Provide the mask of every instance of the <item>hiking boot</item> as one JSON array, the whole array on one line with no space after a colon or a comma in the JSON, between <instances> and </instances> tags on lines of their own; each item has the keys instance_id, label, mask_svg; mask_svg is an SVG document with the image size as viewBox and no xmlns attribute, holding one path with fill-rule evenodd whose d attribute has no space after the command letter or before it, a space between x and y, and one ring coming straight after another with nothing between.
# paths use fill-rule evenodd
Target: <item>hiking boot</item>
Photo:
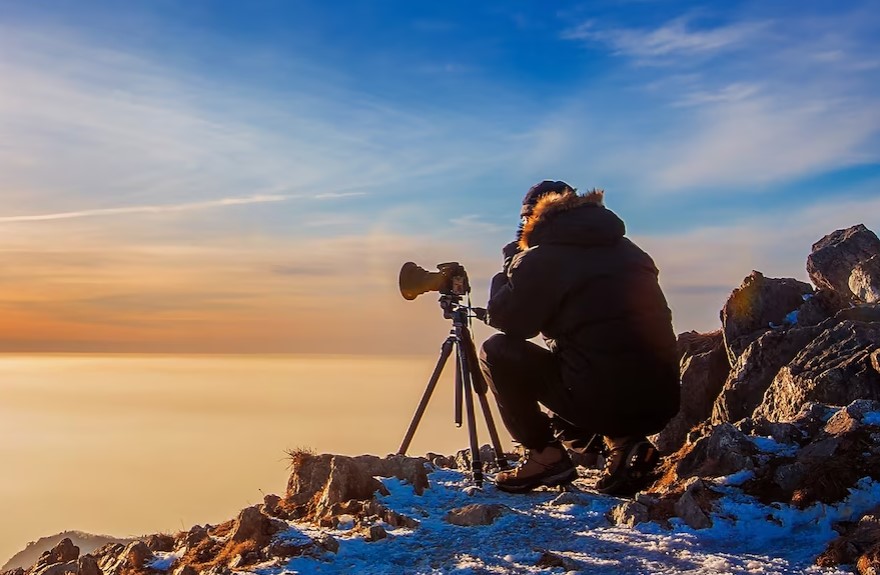
<instances>
[{"instance_id":1,"label":"hiking boot","mask_svg":"<svg viewBox=\"0 0 880 575\"><path fill-rule=\"evenodd\" d=\"M500 472L495 476L495 483L498 489L504 491L512 493L523 493L541 486L556 486L569 483L577 478L577 471L565 449L557 442L539 450L535 449L527 450L516 468L512 470Z\"/></svg>"},{"instance_id":2,"label":"hiking boot","mask_svg":"<svg viewBox=\"0 0 880 575\"><path fill-rule=\"evenodd\" d=\"M595 487L598 492L609 495L629 497L648 486L652 477L652 473L658 462L659 456L656 449L645 437L606 438L607 448L605 458L605 467L602 475Z\"/></svg>"}]
</instances>

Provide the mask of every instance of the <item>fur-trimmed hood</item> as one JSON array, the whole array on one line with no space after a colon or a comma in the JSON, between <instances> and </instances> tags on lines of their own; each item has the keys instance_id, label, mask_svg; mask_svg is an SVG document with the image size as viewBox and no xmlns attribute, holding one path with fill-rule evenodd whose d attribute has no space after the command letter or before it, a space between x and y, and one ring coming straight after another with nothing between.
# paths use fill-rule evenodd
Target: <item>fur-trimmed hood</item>
<instances>
[{"instance_id":1,"label":"fur-trimmed hood","mask_svg":"<svg viewBox=\"0 0 880 575\"><path fill-rule=\"evenodd\" d=\"M612 212L604 207L604 191L595 189L583 195L573 192L561 194L551 193L544 196L538 201L524 225L519 245L523 250L545 243L579 244L592 245L611 245L625 235L625 226L622 220Z\"/></svg>"}]
</instances>

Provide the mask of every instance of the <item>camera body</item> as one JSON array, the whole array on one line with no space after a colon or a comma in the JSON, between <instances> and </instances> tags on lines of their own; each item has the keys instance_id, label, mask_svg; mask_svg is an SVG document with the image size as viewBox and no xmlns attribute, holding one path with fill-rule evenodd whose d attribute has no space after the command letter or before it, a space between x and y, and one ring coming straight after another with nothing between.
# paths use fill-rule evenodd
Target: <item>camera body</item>
<instances>
[{"instance_id":1,"label":"camera body","mask_svg":"<svg viewBox=\"0 0 880 575\"><path fill-rule=\"evenodd\" d=\"M444 284L436 290L445 295L464 296L470 292L469 280L464 266L457 262L437 263L437 267L444 280Z\"/></svg>"}]
</instances>

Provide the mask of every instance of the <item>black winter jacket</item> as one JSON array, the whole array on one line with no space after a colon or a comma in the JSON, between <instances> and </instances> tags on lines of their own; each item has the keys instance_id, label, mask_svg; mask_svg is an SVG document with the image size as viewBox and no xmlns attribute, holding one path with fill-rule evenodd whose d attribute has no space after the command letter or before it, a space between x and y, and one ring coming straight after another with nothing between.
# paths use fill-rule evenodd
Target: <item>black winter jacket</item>
<instances>
[{"instance_id":1,"label":"black winter jacket","mask_svg":"<svg viewBox=\"0 0 880 575\"><path fill-rule=\"evenodd\" d=\"M658 283L658 270L650 256L625 237L624 221L600 204L594 196L548 195L537 204L519 242L522 251L514 256L507 271L494 277L488 307L488 323L509 335L526 339L542 334L550 350L558 357L563 382L585 420L572 422L608 436L658 433L679 409L680 394L679 369L670 311Z\"/></svg>"}]
</instances>

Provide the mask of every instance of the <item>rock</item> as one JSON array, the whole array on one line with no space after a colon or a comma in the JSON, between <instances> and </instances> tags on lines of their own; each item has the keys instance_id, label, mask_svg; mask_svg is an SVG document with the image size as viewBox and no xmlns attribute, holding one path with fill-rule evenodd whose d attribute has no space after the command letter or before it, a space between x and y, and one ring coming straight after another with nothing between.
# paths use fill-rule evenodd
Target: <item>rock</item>
<instances>
[{"instance_id":1,"label":"rock","mask_svg":"<svg viewBox=\"0 0 880 575\"><path fill-rule=\"evenodd\" d=\"M811 295L813 291L809 284L788 278L783 279L765 278L759 271L753 271L738 288L734 289L721 311L722 329L730 365L735 365L738 357L751 342L770 329L772 325L784 325L787 316L798 309L803 303L805 295Z\"/></svg>"},{"instance_id":2,"label":"rock","mask_svg":"<svg viewBox=\"0 0 880 575\"><path fill-rule=\"evenodd\" d=\"M453 456L448 456L431 452L426 453L426 459L437 468L448 469L456 469L456 458Z\"/></svg>"},{"instance_id":3,"label":"rock","mask_svg":"<svg viewBox=\"0 0 880 575\"><path fill-rule=\"evenodd\" d=\"M561 568L568 572L573 571L578 571L580 567L576 562L559 554L544 550L538 560L536 561L535 566L544 569Z\"/></svg>"},{"instance_id":4,"label":"rock","mask_svg":"<svg viewBox=\"0 0 880 575\"><path fill-rule=\"evenodd\" d=\"M77 571L78 575L103 575L103 574L95 558L89 554L79 557L77 564Z\"/></svg>"},{"instance_id":5,"label":"rock","mask_svg":"<svg viewBox=\"0 0 880 575\"><path fill-rule=\"evenodd\" d=\"M449 511L444 518L445 521L454 525L465 526L488 525L492 523L505 512L506 507L499 504L471 504L466 506Z\"/></svg>"},{"instance_id":6,"label":"rock","mask_svg":"<svg viewBox=\"0 0 880 575\"><path fill-rule=\"evenodd\" d=\"M148 536L145 540L147 547L153 552L169 552L173 551L175 542L172 536L165 534L156 534Z\"/></svg>"},{"instance_id":7,"label":"rock","mask_svg":"<svg viewBox=\"0 0 880 575\"><path fill-rule=\"evenodd\" d=\"M208 531L207 527L196 525L191 528L186 534L184 538L185 546L190 548L194 547L203 540L208 537Z\"/></svg>"},{"instance_id":8,"label":"rock","mask_svg":"<svg viewBox=\"0 0 880 575\"><path fill-rule=\"evenodd\" d=\"M858 300L867 303L880 303L880 254L871 257L855 266L852 271L848 281L848 285L851 291Z\"/></svg>"},{"instance_id":9,"label":"rock","mask_svg":"<svg viewBox=\"0 0 880 575\"><path fill-rule=\"evenodd\" d=\"M382 525L371 525L367 530L365 537L366 542L375 542L384 539L388 537L387 531L385 529Z\"/></svg>"},{"instance_id":10,"label":"rock","mask_svg":"<svg viewBox=\"0 0 880 575\"><path fill-rule=\"evenodd\" d=\"M807 402L791 420L790 423L796 427L801 432L802 436L813 438L824 426L829 419L837 412L838 408L815 402Z\"/></svg>"},{"instance_id":11,"label":"rock","mask_svg":"<svg viewBox=\"0 0 880 575\"><path fill-rule=\"evenodd\" d=\"M880 575L880 529L880 506L866 513L857 523L849 524L837 539L833 540L816 560L817 565L821 567L835 567L842 564L855 565L859 574Z\"/></svg>"},{"instance_id":12,"label":"rock","mask_svg":"<svg viewBox=\"0 0 880 575\"><path fill-rule=\"evenodd\" d=\"M701 333L694 331L684 332L678 335L676 342L679 360L692 356L710 352L722 346L724 341L722 330L717 330L709 333Z\"/></svg>"},{"instance_id":13,"label":"rock","mask_svg":"<svg viewBox=\"0 0 880 575\"><path fill-rule=\"evenodd\" d=\"M649 511L648 507L640 502L629 500L611 509L609 513L609 519L613 524L622 526L631 527L649 520Z\"/></svg>"},{"instance_id":14,"label":"rock","mask_svg":"<svg viewBox=\"0 0 880 575\"><path fill-rule=\"evenodd\" d=\"M479 450L480 458L484 471L489 472L497 470L496 456L493 447L487 444L483 444ZM460 470L469 472L472 471L470 449L464 449L457 452L455 458L455 467Z\"/></svg>"},{"instance_id":15,"label":"rock","mask_svg":"<svg viewBox=\"0 0 880 575\"><path fill-rule=\"evenodd\" d=\"M802 463L798 462L781 465L775 469L773 480L777 487L786 493L792 493L801 485L807 473L808 467Z\"/></svg>"},{"instance_id":16,"label":"rock","mask_svg":"<svg viewBox=\"0 0 880 575\"><path fill-rule=\"evenodd\" d=\"M684 442L688 432L693 426L709 417L712 413L713 405L727 378L730 368L726 352L720 335L713 338L716 347L708 351L683 357L681 365L681 405L679 411L659 434L652 437L652 441L661 453L670 453L676 451Z\"/></svg>"},{"instance_id":17,"label":"rock","mask_svg":"<svg viewBox=\"0 0 880 575\"><path fill-rule=\"evenodd\" d=\"M586 503L586 501L583 495L572 491L565 491L550 501L550 505L554 506L571 505L582 505Z\"/></svg>"},{"instance_id":18,"label":"rock","mask_svg":"<svg viewBox=\"0 0 880 575\"><path fill-rule=\"evenodd\" d=\"M320 547L326 551L336 554L338 552L340 545L338 541L335 538L328 534L323 534L316 539L316 543Z\"/></svg>"},{"instance_id":19,"label":"rock","mask_svg":"<svg viewBox=\"0 0 880 575\"><path fill-rule=\"evenodd\" d=\"M155 559L154 555L143 541L135 541L127 546L117 555L106 557L104 562L101 565L103 572L109 575L124 575L133 571L138 571L143 570L148 563Z\"/></svg>"},{"instance_id":20,"label":"rock","mask_svg":"<svg viewBox=\"0 0 880 575\"><path fill-rule=\"evenodd\" d=\"M395 477L412 485L416 494L421 494L428 485L425 459L394 455L383 459L369 455L354 457L327 454L317 455L305 452L292 454L292 473L289 479L285 499L286 505L303 507L303 515L316 519L324 516L333 505L353 499L358 500L371 500L377 491L387 495L387 490L375 477Z\"/></svg>"},{"instance_id":21,"label":"rock","mask_svg":"<svg viewBox=\"0 0 880 575\"><path fill-rule=\"evenodd\" d=\"M66 562L54 563L37 568L34 570L32 575L63 575L68 574L77 575L78 571L78 564L76 560Z\"/></svg>"},{"instance_id":22,"label":"rock","mask_svg":"<svg viewBox=\"0 0 880 575\"><path fill-rule=\"evenodd\" d=\"M279 517L283 519L287 519L286 514L281 508L281 503L282 501L281 497L275 494L267 494L264 496L263 509L264 512L271 517Z\"/></svg>"},{"instance_id":23,"label":"rock","mask_svg":"<svg viewBox=\"0 0 880 575\"><path fill-rule=\"evenodd\" d=\"M806 267L810 279L816 287L831 289L846 298L852 298L852 293L849 286L849 280L854 268L880 252L880 239L863 225L859 224L850 228L838 230L824 237L812 246L812 253L808 256Z\"/></svg>"},{"instance_id":24,"label":"rock","mask_svg":"<svg viewBox=\"0 0 880 575\"><path fill-rule=\"evenodd\" d=\"M877 348L880 337L880 323L866 323L847 320L825 331L799 352L789 364L781 369L766 392L763 402L754 412L754 417L763 417L770 421L788 421L795 417L808 401L841 405L845 405L857 399L880 399L880 373L871 366L871 355Z\"/></svg>"},{"instance_id":25,"label":"rock","mask_svg":"<svg viewBox=\"0 0 880 575\"><path fill-rule=\"evenodd\" d=\"M198 575L196 569L189 565L182 565L173 571L173 575Z\"/></svg>"},{"instance_id":26,"label":"rock","mask_svg":"<svg viewBox=\"0 0 880 575\"><path fill-rule=\"evenodd\" d=\"M821 333L822 329L818 326L766 332L748 346L738 358L714 403L711 414L711 422L715 424L734 422L751 415L761 402L764 394L781 368L787 364L811 341Z\"/></svg>"},{"instance_id":27,"label":"rock","mask_svg":"<svg viewBox=\"0 0 880 575\"><path fill-rule=\"evenodd\" d=\"M255 541L259 547L266 545L273 535L287 528L287 524L278 520L274 520L263 513L260 506L252 506L242 510L236 520L231 534L230 541L237 543L248 541Z\"/></svg>"},{"instance_id":28,"label":"rock","mask_svg":"<svg viewBox=\"0 0 880 575\"><path fill-rule=\"evenodd\" d=\"M76 560L79 556L80 548L75 546L70 538L64 538L59 542L50 550L43 553L37 562L34 568L34 573L47 566L60 563L68 563Z\"/></svg>"},{"instance_id":29,"label":"rock","mask_svg":"<svg viewBox=\"0 0 880 575\"><path fill-rule=\"evenodd\" d=\"M801 327L806 327L820 324L840 311L850 307L851 303L851 298L842 295L828 288L819 288L813 293L812 297L805 297L804 303L798 308L797 319L797 325Z\"/></svg>"},{"instance_id":30,"label":"rock","mask_svg":"<svg viewBox=\"0 0 880 575\"><path fill-rule=\"evenodd\" d=\"M856 430L862 425L862 420L866 414L873 412L880 412L880 401L868 400L857 400L836 412L828 421L823 429L824 432L831 435L839 435Z\"/></svg>"},{"instance_id":31,"label":"rock","mask_svg":"<svg viewBox=\"0 0 880 575\"><path fill-rule=\"evenodd\" d=\"M669 458L664 465L668 470L664 483L671 484L683 479L696 476L703 477L716 477L723 476L754 467L753 457L757 450L754 445L744 434L727 422L711 428L708 433L692 444L687 444Z\"/></svg>"},{"instance_id":32,"label":"rock","mask_svg":"<svg viewBox=\"0 0 880 575\"><path fill-rule=\"evenodd\" d=\"M704 494L707 490L702 480L698 478L694 478L686 484L685 490L674 506L675 513L679 517L689 526L694 529L702 529L711 527L713 524L706 511L702 508L700 501L700 496Z\"/></svg>"}]
</instances>

